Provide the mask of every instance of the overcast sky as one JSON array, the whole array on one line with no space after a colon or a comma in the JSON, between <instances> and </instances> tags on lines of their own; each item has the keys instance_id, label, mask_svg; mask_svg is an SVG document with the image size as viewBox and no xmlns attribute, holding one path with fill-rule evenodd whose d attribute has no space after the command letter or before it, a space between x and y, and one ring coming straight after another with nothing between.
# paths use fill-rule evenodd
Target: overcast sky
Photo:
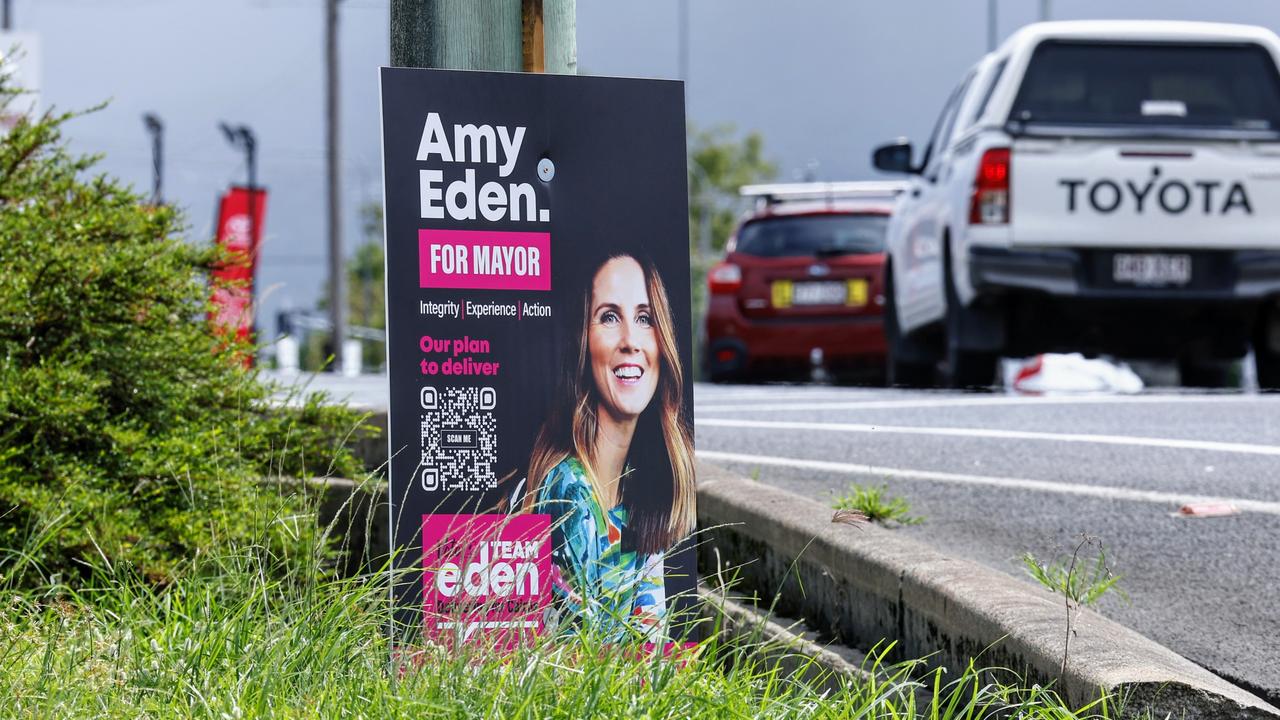
<instances>
[{"instance_id":1,"label":"overcast sky","mask_svg":"<svg viewBox=\"0 0 1280 720\"><path fill-rule=\"evenodd\" d=\"M166 122L166 199L184 208L192 240L207 240L212 234L214 199L230 182L244 182L244 162L216 131L219 120L249 124L259 136L259 180L270 188L266 242L259 272L259 291L265 291L261 328L272 331L277 308L312 306L325 279L322 0L12 0L16 29L41 35L42 101L62 109L84 108L110 99L107 109L73 122L68 131L78 149L106 153L102 168L149 192L151 180L150 149L140 116L152 110ZM986 50L986 0L795 0L690 0L689 118L698 126L726 123L763 133L767 154L780 165L783 180L795 178L814 162L820 179L872 178L868 155L875 144L904 134L918 141L926 134L951 87ZM343 0L341 8L342 100L345 236L348 252L361 242L357 213L360 204L381 200L376 68L389 62L387 0ZM678 77L678 0L578 0L579 71L599 75ZM1053 19L1140 18L1210 20L1280 27L1280 3L1250 0L1052 0ZM1039 0L1001 0L1000 37L1037 18Z\"/></svg>"}]
</instances>

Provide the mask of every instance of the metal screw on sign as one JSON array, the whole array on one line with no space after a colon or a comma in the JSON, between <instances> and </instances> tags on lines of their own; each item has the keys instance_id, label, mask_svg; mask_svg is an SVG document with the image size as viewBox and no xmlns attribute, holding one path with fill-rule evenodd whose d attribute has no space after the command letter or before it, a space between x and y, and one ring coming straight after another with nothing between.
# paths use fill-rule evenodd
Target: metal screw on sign
<instances>
[{"instance_id":1,"label":"metal screw on sign","mask_svg":"<svg viewBox=\"0 0 1280 720\"><path fill-rule=\"evenodd\" d=\"M544 182L549 182L554 178L555 172L555 164L548 158L543 158L538 162L537 169L539 178Z\"/></svg>"}]
</instances>

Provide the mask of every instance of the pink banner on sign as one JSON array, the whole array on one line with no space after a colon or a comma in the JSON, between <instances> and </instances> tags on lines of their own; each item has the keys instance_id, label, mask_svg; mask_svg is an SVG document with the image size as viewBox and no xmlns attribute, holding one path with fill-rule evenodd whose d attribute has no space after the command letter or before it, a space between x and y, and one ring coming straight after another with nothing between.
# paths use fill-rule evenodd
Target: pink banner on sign
<instances>
[{"instance_id":1,"label":"pink banner on sign","mask_svg":"<svg viewBox=\"0 0 1280 720\"><path fill-rule=\"evenodd\" d=\"M450 646L471 642L485 642L498 649L512 649L542 631L543 613L551 598L550 516L545 514L508 514L454 515L423 515L423 605L426 637Z\"/></svg>"},{"instance_id":2,"label":"pink banner on sign","mask_svg":"<svg viewBox=\"0 0 1280 720\"><path fill-rule=\"evenodd\" d=\"M421 229L419 233L420 288L523 290L547 291L551 289L550 233L447 230Z\"/></svg>"}]
</instances>

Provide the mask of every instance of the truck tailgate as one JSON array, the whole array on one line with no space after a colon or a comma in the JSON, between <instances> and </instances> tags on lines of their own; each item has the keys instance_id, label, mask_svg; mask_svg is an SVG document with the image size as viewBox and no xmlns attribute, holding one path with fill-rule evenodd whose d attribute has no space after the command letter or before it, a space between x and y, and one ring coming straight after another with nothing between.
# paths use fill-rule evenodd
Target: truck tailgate
<instances>
[{"instance_id":1,"label":"truck tailgate","mask_svg":"<svg viewBox=\"0 0 1280 720\"><path fill-rule=\"evenodd\" d=\"M1251 142L1167 142L1061 138L1019 138L1013 143L1011 155L1011 244L1024 247L1097 247L1171 249L1280 248L1280 144Z\"/></svg>"}]
</instances>

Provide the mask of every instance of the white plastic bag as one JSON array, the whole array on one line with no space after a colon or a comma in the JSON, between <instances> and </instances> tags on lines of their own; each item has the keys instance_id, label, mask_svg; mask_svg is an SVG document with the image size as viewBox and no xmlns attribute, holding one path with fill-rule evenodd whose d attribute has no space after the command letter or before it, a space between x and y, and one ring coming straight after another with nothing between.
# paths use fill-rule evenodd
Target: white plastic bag
<instances>
[{"instance_id":1,"label":"white plastic bag","mask_svg":"<svg viewBox=\"0 0 1280 720\"><path fill-rule=\"evenodd\" d=\"M1023 394L1083 393L1122 394L1133 394L1141 392L1144 387L1143 381L1125 364L1097 358L1086 358L1078 353L1065 354L1044 354L1020 361L1006 362L1004 369L1005 387L1013 392Z\"/></svg>"}]
</instances>

